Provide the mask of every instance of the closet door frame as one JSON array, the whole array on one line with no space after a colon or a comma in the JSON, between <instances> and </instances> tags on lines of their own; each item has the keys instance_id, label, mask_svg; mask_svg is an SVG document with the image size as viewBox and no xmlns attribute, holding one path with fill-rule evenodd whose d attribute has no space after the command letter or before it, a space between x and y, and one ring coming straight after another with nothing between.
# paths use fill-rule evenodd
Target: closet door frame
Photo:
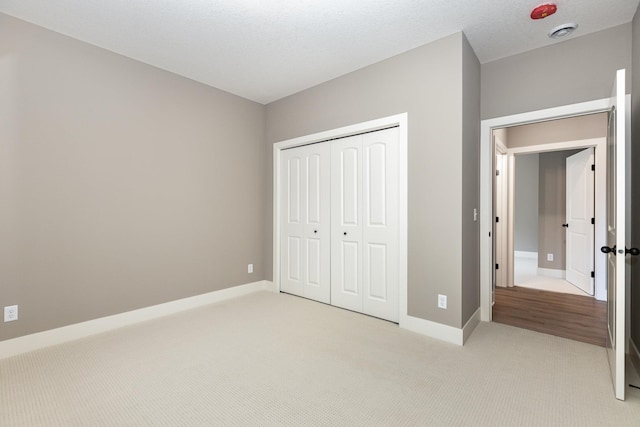
<instances>
[{"instance_id":1,"label":"closet door frame","mask_svg":"<svg viewBox=\"0 0 640 427\"><path fill-rule=\"evenodd\" d=\"M281 187L280 176L280 152L284 149L327 141L332 139L370 132L396 126L398 127L398 311L399 326L406 329L408 320L407 303L408 229L408 197L407 193L408 183L407 171L408 119L408 113L400 114L300 137L286 140L275 143L273 149L273 280L275 291L280 292L281 241L280 218L281 214L280 191Z\"/></svg>"}]
</instances>

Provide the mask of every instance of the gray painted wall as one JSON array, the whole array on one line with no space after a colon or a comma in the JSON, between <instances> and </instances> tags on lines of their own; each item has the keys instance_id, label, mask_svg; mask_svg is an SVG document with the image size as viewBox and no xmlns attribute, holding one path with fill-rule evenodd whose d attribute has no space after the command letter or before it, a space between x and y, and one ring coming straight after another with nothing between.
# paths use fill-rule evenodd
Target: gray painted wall
<instances>
[{"instance_id":1,"label":"gray painted wall","mask_svg":"<svg viewBox=\"0 0 640 427\"><path fill-rule=\"evenodd\" d=\"M480 237L479 222L474 220L473 209L479 209L479 198L480 190L479 186L480 164L479 144L480 138L480 64L472 48L464 35L462 41L463 88L462 147L462 254L462 326L468 321L478 308L480 304Z\"/></svg>"},{"instance_id":2,"label":"gray painted wall","mask_svg":"<svg viewBox=\"0 0 640 427\"><path fill-rule=\"evenodd\" d=\"M631 222L632 240L629 244L633 247L640 247L640 214L640 7L635 15L633 22L633 57L632 80L633 89L632 96L632 171L632 211L631 218L636 220ZM631 323L630 327L631 337L637 348L640 349L640 257L632 257L631 266Z\"/></svg>"},{"instance_id":3,"label":"gray painted wall","mask_svg":"<svg viewBox=\"0 0 640 427\"><path fill-rule=\"evenodd\" d=\"M0 14L0 206L0 305L19 304L19 322L0 323L0 340L6 339L263 279L263 265L266 158L263 106L7 16ZM247 263L254 262L255 274L247 275Z\"/></svg>"},{"instance_id":4,"label":"gray painted wall","mask_svg":"<svg viewBox=\"0 0 640 427\"><path fill-rule=\"evenodd\" d=\"M538 252L538 198L539 176L539 154L534 153L532 154L525 154L515 155L515 180L514 203L514 247L515 251Z\"/></svg>"},{"instance_id":5,"label":"gray painted wall","mask_svg":"<svg viewBox=\"0 0 640 427\"><path fill-rule=\"evenodd\" d=\"M465 202L465 210L476 200L477 183L470 181L472 176L477 179L477 172L462 173L463 164L477 167L477 128L479 119L476 115L478 95L476 60L467 47L462 33L458 33L267 105L267 141L272 155L271 144L283 140L408 111L408 210L408 307L410 315L455 327L462 327L468 313L479 307L477 283L463 284L463 262L468 265L472 275L477 262L474 257L477 226L469 226L467 218L472 218L472 211L465 211L463 220L463 194L473 196L472 202ZM449 309L437 309L437 294L448 294ZM272 242L268 241L265 250L267 261L272 258ZM462 243L471 240L469 252L463 251ZM462 307L463 291L466 299L464 311ZM465 107L462 101L467 101L471 104ZM271 167L271 156L266 160Z\"/></svg>"},{"instance_id":6,"label":"gray painted wall","mask_svg":"<svg viewBox=\"0 0 640 427\"><path fill-rule=\"evenodd\" d=\"M482 118L486 119L610 97L615 71L620 68L631 69L631 23L623 25L580 37L576 37L553 45L483 64L482 69Z\"/></svg>"},{"instance_id":7,"label":"gray painted wall","mask_svg":"<svg viewBox=\"0 0 640 427\"><path fill-rule=\"evenodd\" d=\"M477 161L473 141L477 88L477 63L462 34L456 34L269 105L265 107L0 14L0 114L8 119L0 122L0 202L11 209L0 210L0 279L3 302L20 304L20 322L0 325L0 340L261 279L272 277L271 144L280 140L407 111L409 116L409 314L459 328L477 307L477 288L474 282L476 227L469 223L475 185L466 171ZM632 23L481 65L481 117L489 118L609 96L614 69L631 66L632 31L638 41L638 15ZM435 309L437 293L449 294L450 309L446 311ZM253 262L257 273L246 275L246 263ZM634 45L633 61L639 63L638 48Z\"/></svg>"}]
</instances>

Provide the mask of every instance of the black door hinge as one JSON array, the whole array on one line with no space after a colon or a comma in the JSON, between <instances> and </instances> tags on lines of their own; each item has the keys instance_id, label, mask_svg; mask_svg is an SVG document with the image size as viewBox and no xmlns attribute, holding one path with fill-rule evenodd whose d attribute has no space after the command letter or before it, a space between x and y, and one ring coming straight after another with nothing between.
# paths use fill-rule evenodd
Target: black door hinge
<instances>
[{"instance_id":1,"label":"black door hinge","mask_svg":"<svg viewBox=\"0 0 640 427\"><path fill-rule=\"evenodd\" d=\"M496 176L499 176L500 175L500 171L498 170L496 170Z\"/></svg>"},{"instance_id":2,"label":"black door hinge","mask_svg":"<svg viewBox=\"0 0 640 427\"><path fill-rule=\"evenodd\" d=\"M594 278L595 276L595 272L593 271L591 271L591 277Z\"/></svg>"},{"instance_id":3,"label":"black door hinge","mask_svg":"<svg viewBox=\"0 0 640 427\"><path fill-rule=\"evenodd\" d=\"M498 270L499 268L499 264L496 263L495 269Z\"/></svg>"},{"instance_id":4,"label":"black door hinge","mask_svg":"<svg viewBox=\"0 0 640 427\"><path fill-rule=\"evenodd\" d=\"M591 166L591 170L594 171L595 171L595 164L592 164Z\"/></svg>"},{"instance_id":5,"label":"black door hinge","mask_svg":"<svg viewBox=\"0 0 640 427\"><path fill-rule=\"evenodd\" d=\"M499 223L499 217L496 217L496 223Z\"/></svg>"},{"instance_id":6,"label":"black door hinge","mask_svg":"<svg viewBox=\"0 0 640 427\"><path fill-rule=\"evenodd\" d=\"M595 224L595 218L591 218L591 224Z\"/></svg>"}]
</instances>

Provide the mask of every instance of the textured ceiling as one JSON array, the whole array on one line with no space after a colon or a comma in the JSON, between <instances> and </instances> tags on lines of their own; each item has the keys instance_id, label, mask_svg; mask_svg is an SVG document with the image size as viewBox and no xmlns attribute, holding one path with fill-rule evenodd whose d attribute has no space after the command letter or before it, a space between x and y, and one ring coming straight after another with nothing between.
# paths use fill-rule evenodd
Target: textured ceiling
<instances>
[{"instance_id":1,"label":"textured ceiling","mask_svg":"<svg viewBox=\"0 0 640 427\"><path fill-rule=\"evenodd\" d=\"M459 31L464 31L482 63L558 42L547 37L547 31L568 21L579 24L578 30L564 40L632 21L640 0L557 0L558 13L543 20L533 21L528 17L532 8L543 2L526 0L0 0L0 11L32 23L261 103L267 103Z\"/></svg>"}]
</instances>

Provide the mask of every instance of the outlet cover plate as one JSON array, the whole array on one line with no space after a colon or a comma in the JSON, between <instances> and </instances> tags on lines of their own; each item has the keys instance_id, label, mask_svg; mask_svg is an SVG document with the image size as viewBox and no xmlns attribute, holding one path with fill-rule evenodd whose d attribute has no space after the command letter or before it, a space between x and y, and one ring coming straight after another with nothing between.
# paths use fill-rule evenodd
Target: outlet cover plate
<instances>
[{"instance_id":1,"label":"outlet cover plate","mask_svg":"<svg viewBox=\"0 0 640 427\"><path fill-rule=\"evenodd\" d=\"M445 309L447 309L447 297L446 295L438 294L438 308Z\"/></svg>"},{"instance_id":2,"label":"outlet cover plate","mask_svg":"<svg viewBox=\"0 0 640 427\"><path fill-rule=\"evenodd\" d=\"M4 307L4 322L7 322L14 321L18 320L18 306L16 305L11 305L13 306L8 306Z\"/></svg>"}]
</instances>

